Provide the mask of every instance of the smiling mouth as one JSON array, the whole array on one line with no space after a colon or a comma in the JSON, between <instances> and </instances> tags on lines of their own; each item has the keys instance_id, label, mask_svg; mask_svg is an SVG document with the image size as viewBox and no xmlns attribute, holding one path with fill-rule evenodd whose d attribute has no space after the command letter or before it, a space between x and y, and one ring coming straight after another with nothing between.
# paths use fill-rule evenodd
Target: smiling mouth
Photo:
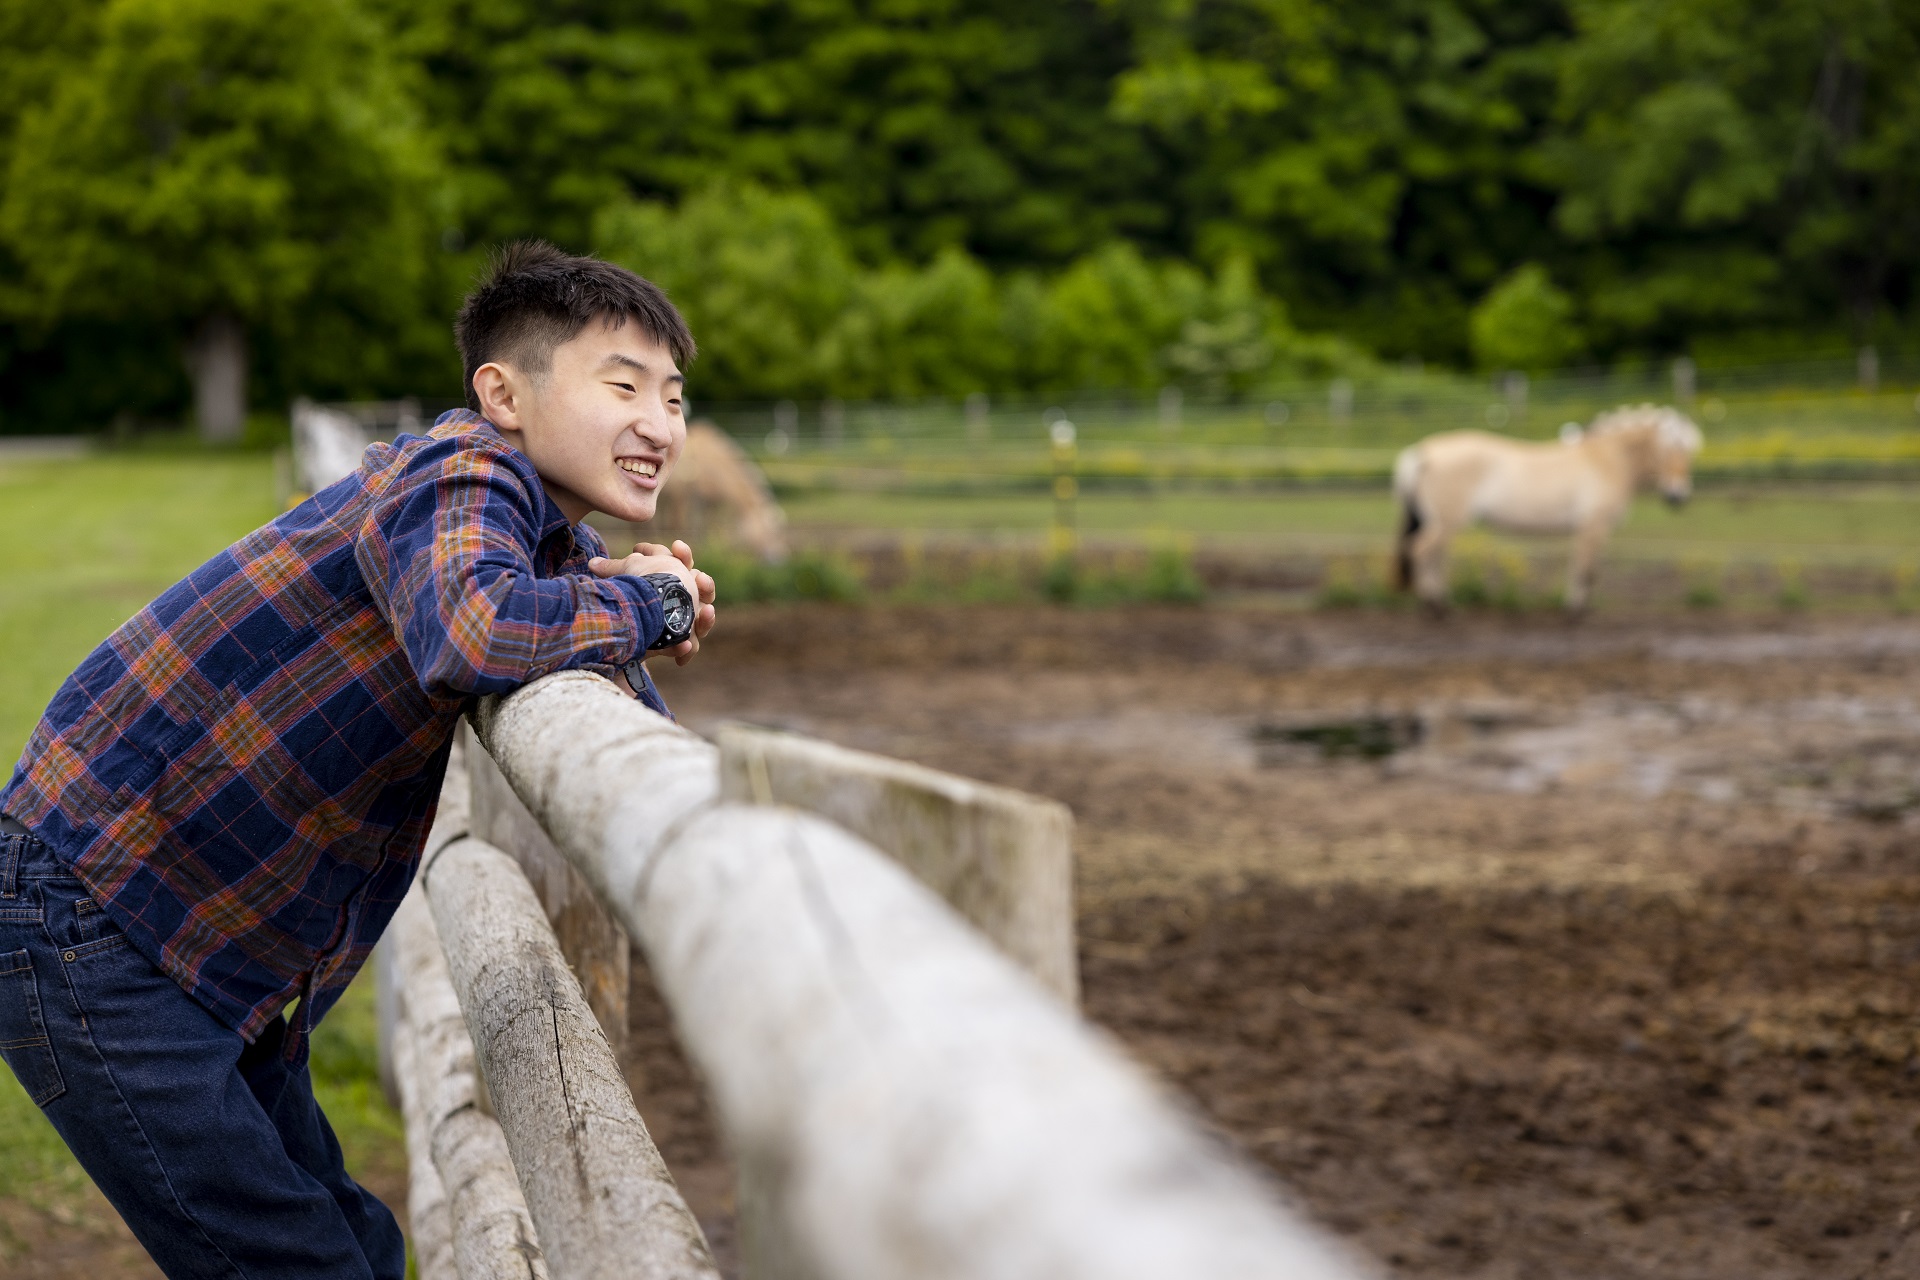
<instances>
[{"instance_id":1,"label":"smiling mouth","mask_svg":"<svg viewBox=\"0 0 1920 1280\"><path fill-rule=\"evenodd\" d=\"M658 472L658 464L653 462L639 459L624 458L616 461L619 468L631 474L648 478L656 477Z\"/></svg>"}]
</instances>

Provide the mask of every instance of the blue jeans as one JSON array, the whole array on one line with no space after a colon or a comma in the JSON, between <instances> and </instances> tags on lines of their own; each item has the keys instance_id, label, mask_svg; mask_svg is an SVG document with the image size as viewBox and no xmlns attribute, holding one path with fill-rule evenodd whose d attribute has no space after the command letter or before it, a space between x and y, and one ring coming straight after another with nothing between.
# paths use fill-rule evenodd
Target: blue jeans
<instances>
[{"instance_id":1,"label":"blue jeans","mask_svg":"<svg viewBox=\"0 0 1920 1280\"><path fill-rule=\"evenodd\" d=\"M347 1175L337 1141L313 1096L303 1044L290 1060L283 1052L286 1022L278 1018L250 1045L135 950L45 844L29 836L0 835L0 1054L162 1271L172 1279L249 1277L402 1280L405 1245L392 1213Z\"/></svg>"}]
</instances>

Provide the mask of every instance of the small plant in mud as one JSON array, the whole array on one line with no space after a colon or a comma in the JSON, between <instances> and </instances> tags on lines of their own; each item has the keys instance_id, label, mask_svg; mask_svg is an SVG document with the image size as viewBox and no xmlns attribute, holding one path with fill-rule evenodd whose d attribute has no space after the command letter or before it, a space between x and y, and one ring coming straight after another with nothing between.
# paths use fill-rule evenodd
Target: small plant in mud
<instances>
[{"instance_id":1,"label":"small plant in mud","mask_svg":"<svg viewBox=\"0 0 1920 1280\"><path fill-rule=\"evenodd\" d=\"M1191 539L1180 539L1159 546L1151 553L1142 582L1142 589L1146 599L1157 603L1198 604L1205 599L1206 589L1193 564Z\"/></svg>"},{"instance_id":2,"label":"small plant in mud","mask_svg":"<svg viewBox=\"0 0 1920 1280\"><path fill-rule=\"evenodd\" d=\"M1317 607L1325 609L1342 609L1366 607L1402 608L1412 603L1412 596L1393 587L1390 568L1385 558L1335 557L1327 562L1315 601Z\"/></svg>"},{"instance_id":3,"label":"small plant in mud","mask_svg":"<svg viewBox=\"0 0 1920 1280\"><path fill-rule=\"evenodd\" d=\"M1532 599L1528 589L1529 565L1525 557L1518 552L1503 548L1475 546L1457 553L1450 595L1451 602L1461 608L1496 608L1517 613L1543 601Z\"/></svg>"},{"instance_id":4,"label":"small plant in mud","mask_svg":"<svg viewBox=\"0 0 1920 1280\"><path fill-rule=\"evenodd\" d=\"M1725 566L1717 561L1699 560L1688 563L1683 569L1686 585L1683 598L1686 605L1694 609L1711 609L1722 605L1725 599L1724 584Z\"/></svg>"},{"instance_id":5,"label":"small plant in mud","mask_svg":"<svg viewBox=\"0 0 1920 1280\"><path fill-rule=\"evenodd\" d=\"M1902 561L1894 566L1891 572L1892 602L1895 611L1904 614L1920 609L1920 566L1912 561Z\"/></svg>"},{"instance_id":6,"label":"small plant in mud","mask_svg":"<svg viewBox=\"0 0 1920 1280\"><path fill-rule=\"evenodd\" d=\"M1785 559L1776 565L1776 578L1779 584L1776 599L1778 606L1783 610L1796 612L1806 610L1812 602L1799 562Z\"/></svg>"},{"instance_id":7,"label":"small plant in mud","mask_svg":"<svg viewBox=\"0 0 1920 1280\"><path fill-rule=\"evenodd\" d=\"M1369 595L1364 589L1354 562L1341 556L1328 562L1317 598L1318 607L1331 609L1354 608L1370 603Z\"/></svg>"},{"instance_id":8,"label":"small plant in mud","mask_svg":"<svg viewBox=\"0 0 1920 1280\"><path fill-rule=\"evenodd\" d=\"M1082 588L1081 574L1076 559L1070 554L1055 557L1048 566L1042 582L1042 593L1050 601L1061 604L1071 603L1080 596Z\"/></svg>"}]
</instances>

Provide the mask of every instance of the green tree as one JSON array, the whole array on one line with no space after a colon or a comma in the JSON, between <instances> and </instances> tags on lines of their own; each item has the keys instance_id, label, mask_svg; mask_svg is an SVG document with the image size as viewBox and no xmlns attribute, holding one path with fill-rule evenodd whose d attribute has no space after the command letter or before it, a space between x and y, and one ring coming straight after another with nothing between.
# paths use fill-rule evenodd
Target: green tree
<instances>
[{"instance_id":1,"label":"green tree","mask_svg":"<svg viewBox=\"0 0 1920 1280\"><path fill-rule=\"evenodd\" d=\"M84 55L53 77L43 100L20 109L0 201L0 237L19 266L15 311L45 326L76 319L138 324L153 344L185 351L201 429L210 438L236 437L244 419L249 337L269 336L295 374L327 374L329 363L403 357L430 308L436 204L433 155L417 128L402 78L384 55L380 28L348 0L109 0L92 15L93 37Z\"/></svg>"},{"instance_id":2,"label":"green tree","mask_svg":"<svg viewBox=\"0 0 1920 1280\"><path fill-rule=\"evenodd\" d=\"M403 50L428 70L426 99L460 178L465 231L472 241L541 234L573 248L586 247L597 211L620 198L677 201L723 179L809 192L829 211L859 261L930 261L942 249L958 246L994 265L1058 265L1115 234L1153 228L1161 216L1151 196L1161 161L1104 113L1110 82L1129 57L1126 31L1101 0L1032 5L1012 0L894 0L884 5L832 0L799 5L750 0L668 0L645 6L609 0L380 0Z\"/></svg>"},{"instance_id":3,"label":"green tree","mask_svg":"<svg viewBox=\"0 0 1920 1280\"><path fill-rule=\"evenodd\" d=\"M1469 305L1514 259L1550 254L1554 238L1546 216L1555 195L1530 150L1546 135L1555 99L1554 52L1569 23L1561 0L1392 0L1370 5L1338 5L1329 0L1133 0L1122 7L1134 42L1135 62L1115 79L1112 112L1143 130L1172 156L1178 179L1162 196L1177 234L1162 243L1165 254L1216 261L1247 254L1269 291L1285 298L1298 321L1312 328L1334 328L1388 353L1456 360L1465 357Z\"/></svg>"},{"instance_id":4,"label":"green tree","mask_svg":"<svg viewBox=\"0 0 1920 1280\"><path fill-rule=\"evenodd\" d=\"M1864 338L1891 305L1911 308L1920 252L1920 89L1912 68L1920 61L1920 7L1874 0L1792 0L1758 8L1725 0L1588 0L1573 7L1579 31L1560 63L1559 123L1542 160L1565 194L1554 214L1594 325L1611 345L1680 345L1713 330L1794 326L1833 331L1833 316Z\"/></svg>"},{"instance_id":5,"label":"green tree","mask_svg":"<svg viewBox=\"0 0 1920 1280\"><path fill-rule=\"evenodd\" d=\"M1582 351L1583 339L1575 320L1573 299L1554 284L1544 268L1535 262L1521 266L1500 281L1473 310L1470 321L1471 343L1476 362L1484 369L1540 371L1564 366Z\"/></svg>"},{"instance_id":6,"label":"green tree","mask_svg":"<svg viewBox=\"0 0 1920 1280\"><path fill-rule=\"evenodd\" d=\"M658 202L617 202L603 210L595 222L594 243L600 252L652 279L668 292L688 320L703 351L693 376L699 393L729 399L830 395L837 389L821 341L849 307L856 289L856 271L837 228L820 204L804 193L772 193L755 184L719 184L688 198L677 210Z\"/></svg>"}]
</instances>

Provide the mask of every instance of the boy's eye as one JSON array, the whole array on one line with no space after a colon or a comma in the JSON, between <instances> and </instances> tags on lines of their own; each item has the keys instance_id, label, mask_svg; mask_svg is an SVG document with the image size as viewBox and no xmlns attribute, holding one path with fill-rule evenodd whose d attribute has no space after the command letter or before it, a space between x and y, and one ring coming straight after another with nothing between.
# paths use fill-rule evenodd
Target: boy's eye
<instances>
[{"instance_id":1,"label":"boy's eye","mask_svg":"<svg viewBox=\"0 0 1920 1280\"><path fill-rule=\"evenodd\" d=\"M614 382L613 385L630 394L635 393L635 388L633 384L624 382Z\"/></svg>"}]
</instances>

